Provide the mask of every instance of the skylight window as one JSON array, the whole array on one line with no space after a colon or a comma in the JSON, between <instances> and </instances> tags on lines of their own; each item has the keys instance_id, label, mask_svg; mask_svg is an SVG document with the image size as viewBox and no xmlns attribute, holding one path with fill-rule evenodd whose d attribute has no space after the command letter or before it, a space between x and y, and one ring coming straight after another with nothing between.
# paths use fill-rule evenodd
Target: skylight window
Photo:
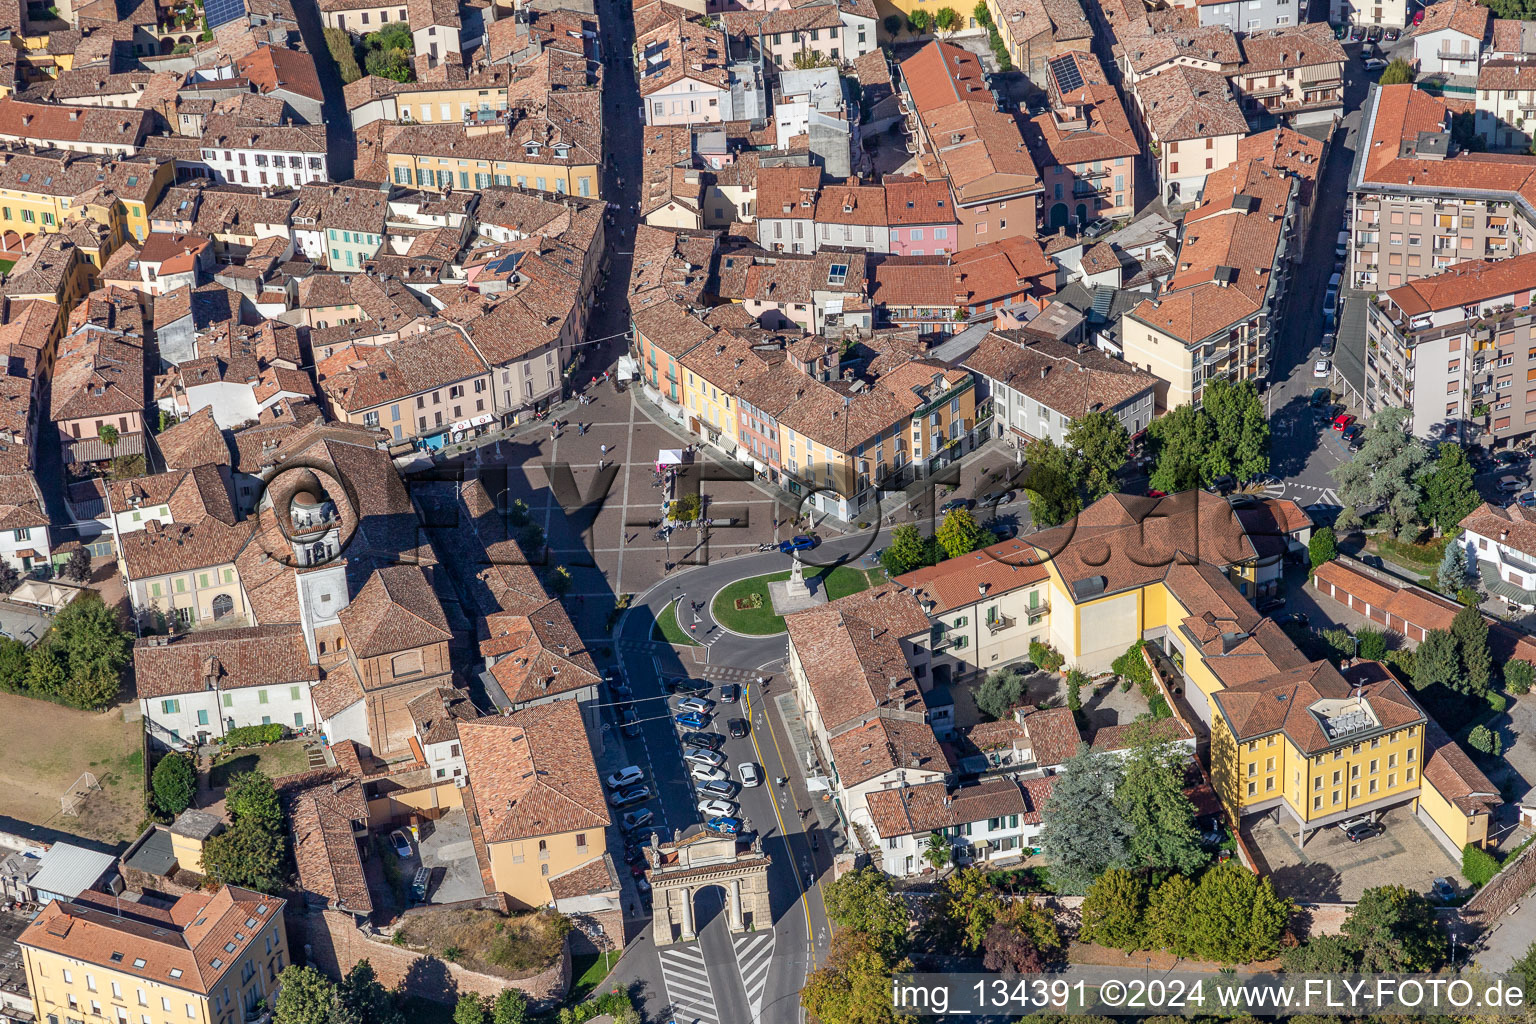
<instances>
[{"instance_id":1,"label":"skylight window","mask_svg":"<svg viewBox=\"0 0 1536 1024\"><path fill-rule=\"evenodd\" d=\"M235 943L231 942L226 944L225 951L231 953L235 951L237 947Z\"/></svg>"},{"instance_id":2,"label":"skylight window","mask_svg":"<svg viewBox=\"0 0 1536 1024\"><path fill-rule=\"evenodd\" d=\"M221 968L223 964L222 960L218 958L214 958L211 962L211 966L216 970Z\"/></svg>"},{"instance_id":3,"label":"skylight window","mask_svg":"<svg viewBox=\"0 0 1536 1024\"><path fill-rule=\"evenodd\" d=\"M124 958L124 954L119 951L113 951L110 955L110 961L113 963L121 963Z\"/></svg>"},{"instance_id":4,"label":"skylight window","mask_svg":"<svg viewBox=\"0 0 1536 1024\"><path fill-rule=\"evenodd\" d=\"M830 265L828 277L828 285L841 285L845 283L849 268L848 264L844 263L835 263Z\"/></svg>"},{"instance_id":5,"label":"skylight window","mask_svg":"<svg viewBox=\"0 0 1536 1024\"><path fill-rule=\"evenodd\" d=\"M146 961L142 958L135 958L132 965L135 968L141 969L145 967Z\"/></svg>"},{"instance_id":6,"label":"skylight window","mask_svg":"<svg viewBox=\"0 0 1536 1024\"><path fill-rule=\"evenodd\" d=\"M169 976L174 979L178 979L182 977L182 971L178 968L172 968L169 972Z\"/></svg>"}]
</instances>

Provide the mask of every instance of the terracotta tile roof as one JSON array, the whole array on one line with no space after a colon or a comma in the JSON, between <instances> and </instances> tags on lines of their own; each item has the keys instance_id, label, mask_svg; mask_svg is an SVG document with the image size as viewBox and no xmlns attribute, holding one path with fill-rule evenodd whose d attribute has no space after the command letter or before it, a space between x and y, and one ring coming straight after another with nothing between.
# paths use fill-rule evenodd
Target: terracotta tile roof
<instances>
[{"instance_id":1,"label":"terracotta tile roof","mask_svg":"<svg viewBox=\"0 0 1536 1024\"><path fill-rule=\"evenodd\" d=\"M611 822L579 707L574 701L560 700L495 717L460 723L459 732L472 797L485 844L533 838L585 829L601 829Z\"/></svg>"},{"instance_id":2,"label":"terracotta tile roof","mask_svg":"<svg viewBox=\"0 0 1536 1024\"><path fill-rule=\"evenodd\" d=\"M1052 111L1047 111L1032 118L1029 123L1033 132L1029 136L1036 163L1041 166L1064 166L1135 156L1141 151L1118 91L1108 83L1097 59L1089 52L1075 51L1062 55L1074 61L1084 84L1076 98L1081 113L1074 121L1081 120L1082 127L1063 128Z\"/></svg>"},{"instance_id":3,"label":"terracotta tile roof","mask_svg":"<svg viewBox=\"0 0 1536 1024\"><path fill-rule=\"evenodd\" d=\"M1454 309L1514 294L1524 297L1536 286L1536 253L1525 253L1503 260L1472 260L1456 264L1435 275L1416 279L1386 293L1387 298L1409 316Z\"/></svg>"},{"instance_id":4,"label":"terracotta tile roof","mask_svg":"<svg viewBox=\"0 0 1536 1024\"><path fill-rule=\"evenodd\" d=\"M1442 0L1424 7L1422 21L1411 33L1417 37L1443 30L1451 30L1470 37L1481 43L1487 33L1490 15L1488 7L1470 0Z\"/></svg>"},{"instance_id":5,"label":"terracotta tile roof","mask_svg":"<svg viewBox=\"0 0 1536 1024\"><path fill-rule=\"evenodd\" d=\"M330 719L363 699L364 694L349 663L344 662L326 672L324 678L311 686L311 696L321 721Z\"/></svg>"},{"instance_id":6,"label":"terracotta tile roof","mask_svg":"<svg viewBox=\"0 0 1536 1024\"><path fill-rule=\"evenodd\" d=\"M368 821L368 810L363 781L337 768L308 772L282 780L277 787L288 817L300 885L306 892L323 896L328 906L359 915L371 914L373 905L352 828L353 820Z\"/></svg>"},{"instance_id":7,"label":"terracotta tile roof","mask_svg":"<svg viewBox=\"0 0 1536 1024\"><path fill-rule=\"evenodd\" d=\"M1492 22L1489 51L1496 54L1536 54L1536 27L1520 20L1494 18Z\"/></svg>"},{"instance_id":8,"label":"terracotta tile roof","mask_svg":"<svg viewBox=\"0 0 1536 1024\"><path fill-rule=\"evenodd\" d=\"M1031 744L1037 764L1047 767L1062 764L1075 755L1082 740L1074 716L1068 708L1036 709L1024 715L1021 724Z\"/></svg>"},{"instance_id":9,"label":"terracotta tile roof","mask_svg":"<svg viewBox=\"0 0 1536 1024\"><path fill-rule=\"evenodd\" d=\"M184 895L166 912L147 905L83 894L84 899L74 902L55 900L43 908L17 939L19 945L45 951L150 982L210 996L225 980L228 969L269 931L269 923L281 919L283 899L225 885L212 894L202 890ZM224 948L230 943L237 945L233 952ZM144 967L131 966L142 958Z\"/></svg>"},{"instance_id":10,"label":"terracotta tile roof","mask_svg":"<svg viewBox=\"0 0 1536 1024\"><path fill-rule=\"evenodd\" d=\"M315 182L300 186L298 201L293 213L293 225L314 228L359 231L382 235L388 218L387 187L370 184Z\"/></svg>"},{"instance_id":11,"label":"terracotta tile roof","mask_svg":"<svg viewBox=\"0 0 1536 1024\"><path fill-rule=\"evenodd\" d=\"M923 706L920 691L907 665L898 638L927 633L931 625L914 595L887 584L828 603L820 608L785 617L790 642L802 655L807 682L826 728L832 731L876 711L919 712Z\"/></svg>"},{"instance_id":12,"label":"terracotta tile roof","mask_svg":"<svg viewBox=\"0 0 1536 1024\"><path fill-rule=\"evenodd\" d=\"M956 46L934 41L902 63L903 76L922 125L961 202L976 203L995 196L1041 191L1039 173L1011 116L995 111L976 56Z\"/></svg>"},{"instance_id":13,"label":"terracotta tile roof","mask_svg":"<svg viewBox=\"0 0 1536 1024\"><path fill-rule=\"evenodd\" d=\"M642 96L647 96L686 78L723 91L729 87L726 68L727 46L725 32L709 28L697 22L678 18L636 35L635 50L643 62L639 69L639 88Z\"/></svg>"},{"instance_id":14,"label":"terracotta tile roof","mask_svg":"<svg viewBox=\"0 0 1536 1024\"><path fill-rule=\"evenodd\" d=\"M324 101L313 59L308 53L291 48L261 45L254 52L236 60L236 73L246 78L263 95L280 89L295 93L318 102Z\"/></svg>"},{"instance_id":15,"label":"terracotta tile roof","mask_svg":"<svg viewBox=\"0 0 1536 1024\"><path fill-rule=\"evenodd\" d=\"M957 219L948 181L944 179L925 179L917 175L889 175L884 178L887 222L891 227L934 224L940 225L956 223Z\"/></svg>"},{"instance_id":16,"label":"terracotta tile roof","mask_svg":"<svg viewBox=\"0 0 1536 1024\"><path fill-rule=\"evenodd\" d=\"M165 526L153 521L144 529L121 535L119 539L125 571L129 579L146 579L171 573L223 566L233 564L251 537L252 524L227 525L215 518L210 517L192 524L172 523Z\"/></svg>"},{"instance_id":17,"label":"terracotta tile roof","mask_svg":"<svg viewBox=\"0 0 1536 1024\"><path fill-rule=\"evenodd\" d=\"M759 168L757 180L757 214L759 218L780 219L784 218L812 220L821 179L821 169L817 167L778 166Z\"/></svg>"},{"instance_id":18,"label":"terracotta tile roof","mask_svg":"<svg viewBox=\"0 0 1536 1024\"><path fill-rule=\"evenodd\" d=\"M957 278L956 292L965 295L967 304L978 305L1024 294L1041 298L1054 293L1057 268L1054 262L1046 258L1037 240L1026 236L1017 236L1007 239L974 246L950 255L951 265Z\"/></svg>"},{"instance_id":19,"label":"terracotta tile roof","mask_svg":"<svg viewBox=\"0 0 1536 1024\"><path fill-rule=\"evenodd\" d=\"M1373 718L1377 728L1388 731L1428 721L1415 702L1389 673L1351 673L1349 680L1328 662L1317 662L1268 677L1214 691L1211 698L1237 741L1241 742L1281 731L1302 751L1310 755L1357 740L1362 733L1356 732L1344 737L1331 737L1325 724L1327 719L1358 706Z\"/></svg>"},{"instance_id":20,"label":"terracotta tile roof","mask_svg":"<svg viewBox=\"0 0 1536 1024\"><path fill-rule=\"evenodd\" d=\"M1434 720L1427 720L1425 728L1425 757L1422 776L1444 798L1468 816L1494 812L1504 801L1498 787L1480 770L1465 751Z\"/></svg>"},{"instance_id":21,"label":"terracotta tile roof","mask_svg":"<svg viewBox=\"0 0 1536 1024\"><path fill-rule=\"evenodd\" d=\"M357 596L338 614L350 648L356 657L367 658L427 646L452 639L444 613L422 569L414 564L377 568Z\"/></svg>"},{"instance_id":22,"label":"terracotta tile roof","mask_svg":"<svg viewBox=\"0 0 1536 1024\"><path fill-rule=\"evenodd\" d=\"M1341 64L1348 59L1340 43L1335 39L1332 27L1326 22L1313 22L1304 24L1246 33L1240 40L1244 61L1241 71L1245 74L1284 70L1332 63Z\"/></svg>"},{"instance_id":23,"label":"terracotta tile roof","mask_svg":"<svg viewBox=\"0 0 1536 1024\"><path fill-rule=\"evenodd\" d=\"M947 803L948 797L945 783L940 780L916 785L908 785L872 791L866 795L866 804L877 833L881 840L941 830L952 826L953 820Z\"/></svg>"},{"instance_id":24,"label":"terracotta tile roof","mask_svg":"<svg viewBox=\"0 0 1536 1024\"><path fill-rule=\"evenodd\" d=\"M147 132L150 114L146 111L130 108L91 106L69 106L53 103L30 103L7 97L0 99L0 138L20 141L39 140L65 148L90 144L135 147Z\"/></svg>"},{"instance_id":25,"label":"terracotta tile roof","mask_svg":"<svg viewBox=\"0 0 1536 1024\"><path fill-rule=\"evenodd\" d=\"M594 895L611 894L616 900L620 887L620 882L610 854L605 854L548 879L551 896L556 901Z\"/></svg>"},{"instance_id":26,"label":"terracotta tile roof","mask_svg":"<svg viewBox=\"0 0 1536 1024\"><path fill-rule=\"evenodd\" d=\"M1482 90L1513 90L1528 91L1536 89L1536 65L1524 59L1500 59L1487 61L1479 66L1477 78L1477 89Z\"/></svg>"},{"instance_id":27,"label":"terracotta tile roof","mask_svg":"<svg viewBox=\"0 0 1536 1024\"><path fill-rule=\"evenodd\" d=\"M203 147L255 150L279 150L315 154L327 153L324 127L301 124L257 124L247 117L231 114L215 114L206 120L202 140Z\"/></svg>"},{"instance_id":28,"label":"terracotta tile roof","mask_svg":"<svg viewBox=\"0 0 1536 1024\"><path fill-rule=\"evenodd\" d=\"M353 414L489 374L489 369L460 329L445 327L380 345L350 345L335 351L315 368L320 389L335 407Z\"/></svg>"},{"instance_id":29,"label":"terracotta tile roof","mask_svg":"<svg viewBox=\"0 0 1536 1024\"><path fill-rule=\"evenodd\" d=\"M1021 824L1039 824L1054 787L1054 776L1030 779L1000 778L948 790L941 781L874 791L867 795L866 802L878 836L882 839L919 834L988 820L992 818L1018 815Z\"/></svg>"},{"instance_id":30,"label":"terracotta tile roof","mask_svg":"<svg viewBox=\"0 0 1536 1024\"><path fill-rule=\"evenodd\" d=\"M1232 30L1224 25L1205 26L1168 26L1163 30L1131 38L1125 45L1126 61L1141 75L1153 74L1162 69L1177 66L1191 66L1201 70L1235 71L1242 60L1242 52ZM1179 65L1180 60L1197 63ZM1135 87L1139 93L1141 83L1137 82Z\"/></svg>"},{"instance_id":31,"label":"terracotta tile roof","mask_svg":"<svg viewBox=\"0 0 1536 1024\"><path fill-rule=\"evenodd\" d=\"M1075 420L1097 410L1112 410L1156 387L1155 376L1092 348L1086 349L1016 331L992 331L963 363L966 368L1030 397L1059 414Z\"/></svg>"},{"instance_id":32,"label":"terracotta tile roof","mask_svg":"<svg viewBox=\"0 0 1536 1024\"><path fill-rule=\"evenodd\" d=\"M1321 169L1323 147L1321 142L1283 126L1238 140L1237 165L1252 163L1267 166L1296 176L1302 182L1301 197L1302 205L1309 205L1315 184Z\"/></svg>"},{"instance_id":33,"label":"terracotta tile roof","mask_svg":"<svg viewBox=\"0 0 1536 1024\"><path fill-rule=\"evenodd\" d=\"M599 685L601 677L592 656L560 602L552 601L527 615L500 613L486 617L490 638L481 644L481 654L497 659L489 670L514 705L548 698L557 694Z\"/></svg>"},{"instance_id":34,"label":"terracotta tile roof","mask_svg":"<svg viewBox=\"0 0 1536 1024\"><path fill-rule=\"evenodd\" d=\"M814 219L819 223L838 224L854 226L885 226L887 222L885 189L880 186L861 186L837 184L830 184L821 190L814 209Z\"/></svg>"},{"instance_id":35,"label":"terracotta tile roof","mask_svg":"<svg viewBox=\"0 0 1536 1024\"><path fill-rule=\"evenodd\" d=\"M422 694L410 701L407 706L414 724L418 740L424 745L458 740L458 721L472 721L481 716L470 699L467 691L452 687L437 687Z\"/></svg>"},{"instance_id":36,"label":"terracotta tile roof","mask_svg":"<svg viewBox=\"0 0 1536 1024\"><path fill-rule=\"evenodd\" d=\"M1248 127L1240 106L1233 97L1226 78L1221 73L1180 65L1173 65L1137 82L1135 89L1143 114L1153 134L1165 145L1169 142L1222 137L1228 135L1243 136L1248 134Z\"/></svg>"},{"instance_id":37,"label":"terracotta tile roof","mask_svg":"<svg viewBox=\"0 0 1536 1024\"><path fill-rule=\"evenodd\" d=\"M222 690L315 681L320 678L319 669L310 663L302 629L296 625L268 625L141 639L134 644L134 660L139 698L154 698L199 692L215 687Z\"/></svg>"},{"instance_id":38,"label":"terracotta tile roof","mask_svg":"<svg viewBox=\"0 0 1536 1024\"><path fill-rule=\"evenodd\" d=\"M927 615L941 614L1019 589L1036 585L1049 578L1048 571L1034 560L1034 548L1020 541L1011 540L991 545L971 554L942 561L932 567L916 570L895 578L895 582L912 590L920 603L931 601L935 604Z\"/></svg>"},{"instance_id":39,"label":"terracotta tile roof","mask_svg":"<svg viewBox=\"0 0 1536 1024\"><path fill-rule=\"evenodd\" d=\"M855 787L888 772L906 769L946 773L949 767L932 727L919 717L913 721L878 714L868 722L832 736L829 742L829 751L837 767L839 782L843 787Z\"/></svg>"}]
</instances>

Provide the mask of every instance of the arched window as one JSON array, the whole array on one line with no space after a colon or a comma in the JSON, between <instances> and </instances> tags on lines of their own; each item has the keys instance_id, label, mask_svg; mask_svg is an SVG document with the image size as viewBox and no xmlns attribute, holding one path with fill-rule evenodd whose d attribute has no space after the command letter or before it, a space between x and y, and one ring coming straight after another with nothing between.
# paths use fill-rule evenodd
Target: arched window
<instances>
[{"instance_id":1,"label":"arched window","mask_svg":"<svg viewBox=\"0 0 1536 1024\"><path fill-rule=\"evenodd\" d=\"M213 617L217 620L227 616L233 612L233 604L232 597L226 594L220 594L214 598L212 603Z\"/></svg>"}]
</instances>

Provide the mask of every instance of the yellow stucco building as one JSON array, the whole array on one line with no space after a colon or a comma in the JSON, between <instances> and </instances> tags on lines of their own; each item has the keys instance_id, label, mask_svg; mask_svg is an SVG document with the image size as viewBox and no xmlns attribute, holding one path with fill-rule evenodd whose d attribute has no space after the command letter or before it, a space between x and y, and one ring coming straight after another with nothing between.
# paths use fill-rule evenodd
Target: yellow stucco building
<instances>
[{"instance_id":1,"label":"yellow stucco building","mask_svg":"<svg viewBox=\"0 0 1536 1024\"><path fill-rule=\"evenodd\" d=\"M1255 570L1275 543L1305 527L1287 520L1283 503L1267 503L1269 529L1254 529L1254 520L1218 496L1201 491L1154 499L1113 494L1087 508L1074 523L1035 534L1030 539L1049 574L1050 641L1070 665L1091 673L1102 671L1139 639L1158 649L1177 703L1210 731L1210 777L1233 817L1282 808L1302 836L1318 828L1408 802L1450 848L1485 843L1490 815L1501 801L1496 789L1458 746L1437 727L1383 665L1364 661L1341 671L1326 661L1310 662L1277 624L1250 605Z\"/></svg>"},{"instance_id":2,"label":"yellow stucco building","mask_svg":"<svg viewBox=\"0 0 1536 1024\"><path fill-rule=\"evenodd\" d=\"M284 900L226 885L215 892L195 891L180 898L170 909L124 901L88 890L71 902L51 901L18 938L38 1020L104 1021L173 1020L190 1024L238 1024L254 1016L257 1005L275 998L278 975L290 961L284 925Z\"/></svg>"},{"instance_id":3,"label":"yellow stucco building","mask_svg":"<svg viewBox=\"0 0 1536 1024\"><path fill-rule=\"evenodd\" d=\"M457 724L468 783L464 791L471 836L487 892L503 892L523 907L543 907L554 901L551 883L577 871L598 870L608 875L603 859L610 817L578 704L573 700L558 700L505 715L464 721Z\"/></svg>"}]
</instances>

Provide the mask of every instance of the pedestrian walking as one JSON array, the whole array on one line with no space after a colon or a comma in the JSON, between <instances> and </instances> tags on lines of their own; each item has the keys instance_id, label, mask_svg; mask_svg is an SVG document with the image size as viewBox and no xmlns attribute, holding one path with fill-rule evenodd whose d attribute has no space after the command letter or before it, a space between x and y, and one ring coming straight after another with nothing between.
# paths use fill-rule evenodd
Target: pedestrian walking
<instances>
[{"instance_id":1,"label":"pedestrian walking","mask_svg":"<svg viewBox=\"0 0 1536 1024\"><path fill-rule=\"evenodd\" d=\"M605 444L600 445L600 450L601 454L605 455L608 450L608 446Z\"/></svg>"}]
</instances>

